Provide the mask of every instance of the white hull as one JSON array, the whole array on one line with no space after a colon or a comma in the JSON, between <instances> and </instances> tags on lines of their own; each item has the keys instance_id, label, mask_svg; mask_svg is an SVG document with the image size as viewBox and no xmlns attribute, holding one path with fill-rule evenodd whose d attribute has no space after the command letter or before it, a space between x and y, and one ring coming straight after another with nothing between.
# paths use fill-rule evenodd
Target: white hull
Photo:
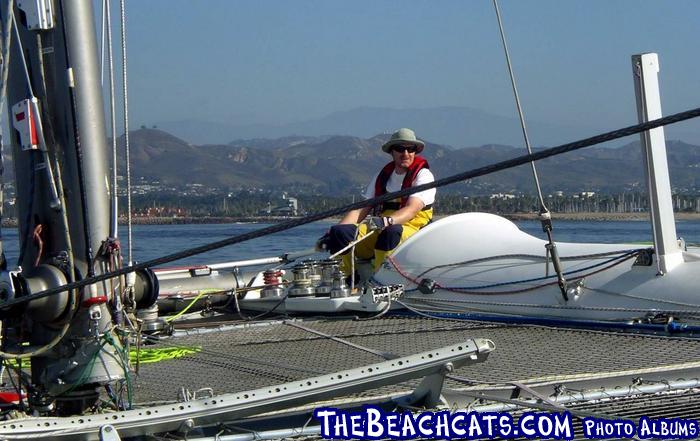
<instances>
[{"instance_id":1,"label":"white hull","mask_svg":"<svg viewBox=\"0 0 700 441\"><path fill-rule=\"evenodd\" d=\"M556 275L546 255L545 242L518 229L515 224L499 216L482 213L466 213L445 218L429 225L399 247L393 255L393 262L387 262L374 277L381 284L404 283L406 290L404 302L421 309L448 312L472 312L558 319L626 321L665 312L675 317L700 313L700 300L697 288L700 284L700 254L690 251L682 251L683 262L664 275L659 275L655 257L651 265L635 265L635 256L623 254L632 250L650 248L649 245L623 244L556 243L570 289L579 286L565 300L556 282ZM439 286L433 294L423 294L416 289L423 278L434 280ZM601 253L616 253L603 256L569 260L574 256L587 256ZM471 262L447 267L434 267L461 262Z\"/></svg>"}]
</instances>

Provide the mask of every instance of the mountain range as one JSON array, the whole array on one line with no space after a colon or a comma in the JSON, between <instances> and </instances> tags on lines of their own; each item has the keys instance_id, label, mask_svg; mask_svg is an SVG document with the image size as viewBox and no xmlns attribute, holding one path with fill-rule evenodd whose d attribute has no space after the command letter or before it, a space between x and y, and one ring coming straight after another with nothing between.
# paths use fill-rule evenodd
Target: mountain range
<instances>
[{"instance_id":1,"label":"mountain range","mask_svg":"<svg viewBox=\"0 0 700 441\"><path fill-rule=\"evenodd\" d=\"M227 144L194 145L159 129L143 129L130 132L133 177L170 185L193 183L222 188L299 188L333 194L358 194L371 178L390 158L379 147L390 138L388 134L377 134L368 138L353 136L295 136L272 139L235 140ZM610 193L643 189L643 163L639 141L634 141L617 148L591 147L536 162L543 189L548 192L560 190L566 192L593 191ZM522 155L525 149L506 145L490 144L477 147L457 149L427 141L424 153L437 179ZM451 186L453 190L468 191L473 194L487 194L491 192L534 192L534 187L531 168L528 164L475 179L468 183ZM688 192L700 187L700 147L678 141L668 141L667 145L672 184L676 189Z\"/></svg>"},{"instance_id":2,"label":"mountain range","mask_svg":"<svg viewBox=\"0 0 700 441\"><path fill-rule=\"evenodd\" d=\"M305 119L297 122L282 124L240 124L235 121L228 122L188 120L157 122L156 127L194 144L225 144L234 139L248 139L261 138L272 139L291 136L323 136L342 135L369 138L379 133L392 132L401 127L412 127L421 139L428 139L436 143L457 148L480 146L487 144L522 145L522 132L515 111L509 116L498 115L474 108L453 106L413 109L400 109L381 107L363 107L332 113L322 117ZM618 128L609 126L597 126L585 123L565 124L528 119L528 130L532 144L541 146L561 144ZM667 135L672 138L700 143L700 127L695 123L686 123L678 127L671 126L667 128ZM632 125L637 121L632 117L623 125Z\"/></svg>"}]
</instances>

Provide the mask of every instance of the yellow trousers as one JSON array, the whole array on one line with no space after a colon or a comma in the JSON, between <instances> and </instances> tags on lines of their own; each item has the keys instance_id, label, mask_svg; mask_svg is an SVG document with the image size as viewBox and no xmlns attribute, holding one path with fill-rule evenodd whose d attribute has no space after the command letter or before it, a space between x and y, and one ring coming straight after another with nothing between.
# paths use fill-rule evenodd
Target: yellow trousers
<instances>
[{"instance_id":1,"label":"yellow trousers","mask_svg":"<svg viewBox=\"0 0 700 441\"><path fill-rule=\"evenodd\" d=\"M381 232L378 231L360 242L355 247L355 254L357 258L369 260L373 258L373 269L375 273L378 270L387 256L391 254L396 247L429 223L432 217L433 209L421 210L415 217L405 224L401 225L402 229L400 240L396 246L389 250L375 248ZM343 256L341 268L345 274L350 274L351 262L350 252ZM367 236L369 232L367 224L359 224L358 227L357 239ZM385 216L390 216L396 210L386 210L380 215Z\"/></svg>"}]
</instances>

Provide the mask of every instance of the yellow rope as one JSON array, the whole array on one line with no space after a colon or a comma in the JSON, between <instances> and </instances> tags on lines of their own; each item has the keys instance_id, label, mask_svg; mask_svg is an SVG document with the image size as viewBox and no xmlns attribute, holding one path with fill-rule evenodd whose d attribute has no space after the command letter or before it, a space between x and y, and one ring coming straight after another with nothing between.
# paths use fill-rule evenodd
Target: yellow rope
<instances>
[{"instance_id":1,"label":"yellow rope","mask_svg":"<svg viewBox=\"0 0 700 441\"><path fill-rule=\"evenodd\" d=\"M135 349L130 350L129 356L132 359L136 357L138 352L140 360L140 363L152 363L179 358L197 353L201 351L201 347L196 346L190 347L179 347L151 348L143 348L138 351ZM18 361L13 359L9 359L5 361L9 366L15 368L19 367ZM23 368L30 368L30 362L26 360L21 363Z\"/></svg>"},{"instance_id":2,"label":"yellow rope","mask_svg":"<svg viewBox=\"0 0 700 441\"><path fill-rule=\"evenodd\" d=\"M199 293L183 310L172 316L167 317L164 319L168 322L173 321L181 316L187 312L203 295L211 293L219 293L223 291L219 289L202 289Z\"/></svg>"},{"instance_id":3,"label":"yellow rope","mask_svg":"<svg viewBox=\"0 0 700 441\"><path fill-rule=\"evenodd\" d=\"M154 348L146 349L142 348L139 355L140 359L140 363L153 363L178 358L197 353L197 352L201 351L201 347L170 347L168 348ZM136 357L136 350L132 350L130 353L130 357Z\"/></svg>"}]
</instances>

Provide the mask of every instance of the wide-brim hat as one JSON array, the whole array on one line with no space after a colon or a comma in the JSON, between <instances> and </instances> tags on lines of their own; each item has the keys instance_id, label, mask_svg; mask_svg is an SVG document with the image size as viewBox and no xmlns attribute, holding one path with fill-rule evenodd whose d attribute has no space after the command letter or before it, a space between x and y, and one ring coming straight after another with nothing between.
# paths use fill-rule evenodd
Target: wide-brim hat
<instances>
[{"instance_id":1,"label":"wide-brim hat","mask_svg":"<svg viewBox=\"0 0 700 441\"><path fill-rule=\"evenodd\" d=\"M390 153L391 149L394 145L411 144L415 145L417 148L417 154L423 151L425 145L423 141L418 140L413 130L406 128L402 128L397 131L393 133L389 141L382 146L382 150L386 153Z\"/></svg>"}]
</instances>

